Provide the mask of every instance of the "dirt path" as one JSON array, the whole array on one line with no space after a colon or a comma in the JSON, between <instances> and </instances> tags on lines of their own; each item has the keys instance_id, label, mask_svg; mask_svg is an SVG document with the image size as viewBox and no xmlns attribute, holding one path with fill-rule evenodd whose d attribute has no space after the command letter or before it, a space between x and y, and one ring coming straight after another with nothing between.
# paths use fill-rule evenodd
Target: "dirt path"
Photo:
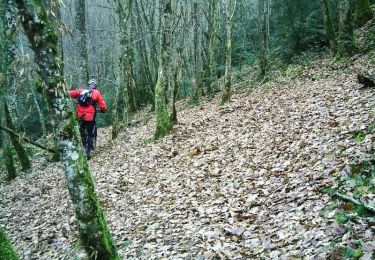
<instances>
[{"instance_id":1,"label":"dirt path","mask_svg":"<svg viewBox=\"0 0 375 260\"><path fill-rule=\"evenodd\" d=\"M327 257L331 250L332 241L340 239L334 222L335 211L323 210L332 200L318 191L322 188L329 186L336 175L346 170L345 166L354 158L367 156L369 139L360 144L354 141L352 131L365 128L370 121L371 110L375 100L375 90L360 90L352 75L333 75L330 80L312 81L300 81L292 88L277 89L270 91L255 91L248 95L235 96L232 103L224 107L217 106L217 100L193 109L181 111L179 115L180 124L176 126L172 135L158 142L147 143L153 132L153 122L131 128L112 144L109 140L110 130L103 130L99 135L103 141L90 164L97 182L97 188L112 232L123 257L147 259L171 258L176 259L202 259L216 256L231 259L260 258ZM54 165L45 168L41 162L38 170L23 176L9 185L1 187L0 221L14 241L17 249L23 259L30 257L41 259L79 257L83 255L77 244L73 215L60 166Z\"/></svg>"}]
</instances>

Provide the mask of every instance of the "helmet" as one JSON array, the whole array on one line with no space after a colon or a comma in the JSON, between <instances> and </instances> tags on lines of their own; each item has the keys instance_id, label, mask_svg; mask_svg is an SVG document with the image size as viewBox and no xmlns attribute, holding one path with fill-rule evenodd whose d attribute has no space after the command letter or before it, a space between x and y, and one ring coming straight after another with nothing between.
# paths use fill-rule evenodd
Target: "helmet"
<instances>
[{"instance_id":1,"label":"helmet","mask_svg":"<svg viewBox=\"0 0 375 260\"><path fill-rule=\"evenodd\" d=\"M94 79L90 79L88 82L88 86L91 88L96 88L98 84L96 80Z\"/></svg>"}]
</instances>

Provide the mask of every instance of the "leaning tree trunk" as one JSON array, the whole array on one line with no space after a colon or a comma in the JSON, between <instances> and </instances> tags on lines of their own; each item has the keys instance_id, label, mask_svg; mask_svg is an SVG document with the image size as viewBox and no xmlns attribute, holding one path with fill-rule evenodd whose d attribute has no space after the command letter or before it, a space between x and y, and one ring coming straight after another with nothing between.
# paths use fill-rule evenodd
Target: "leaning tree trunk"
<instances>
[{"instance_id":1,"label":"leaning tree trunk","mask_svg":"<svg viewBox=\"0 0 375 260\"><path fill-rule=\"evenodd\" d=\"M223 105L227 102L230 101L230 98L232 94L232 62L231 58L232 52L232 21L235 10L235 3L234 5L232 15L230 9L233 0L228 0L226 4L226 37L227 35L226 44L226 64L224 80L224 87L222 96L221 101L221 105Z\"/></svg>"},{"instance_id":2,"label":"leaning tree trunk","mask_svg":"<svg viewBox=\"0 0 375 260\"><path fill-rule=\"evenodd\" d=\"M327 0L320 0L321 9L323 14L323 19L325 24L327 36L329 41L330 47L330 49L334 52L338 51L337 50L337 40L335 31L328 4Z\"/></svg>"},{"instance_id":3,"label":"leaning tree trunk","mask_svg":"<svg viewBox=\"0 0 375 260\"><path fill-rule=\"evenodd\" d=\"M359 27L363 26L366 22L373 18L374 15L372 10L371 8L370 1L368 0L355 0L356 7L355 10L354 17L354 21L356 26Z\"/></svg>"},{"instance_id":4,"label":"leaning tree trunk","mask_svg":"<svg viewBox=\"0 0 375 260\"><path fill-rule=\"evenodd\" d=\"M19 259L11 244L11 242L7 236L2 228L0 226L0 258L6 260L17 260Z\"/></svg>"},{"instance_id":5,"label":"leaning tree trunk","mask_svg":"<svg viewBox=\"0 0 375 260\"><path fill-rule=\"evenodd\" d=\"M75 45L77 52L77 60L78 64L77 65L79 69L78 73L79 75L79 83L86 83L89 79L88 56L87 44L86 23L86 9L85 0L74 0L75 8Z\"/></svg>"},{"instance_id":6,"label":"leaning tree trunk","mask_svg":"<svg viewBox=\"0 0 375 260\"><path fill-rule=\"evenodd\" d=\"M156 121L156 129L154 134L154 138L157 139L161 138L169 134L172 129L173 125L170 117L168 112L167 101L167 95L168 87L170 79L170 67L169 69L171 58L171 46L170 31L172 8L171 4L171 0L163 0L161 1L163 13L163 18L160 27L160 31L162 32L161 49L161 59L159 63L159 70L157 83L155 89L155 99Z\"/></svg>"},{"instance_id":7,"label":"leaning tree trunk","mask_svg":"<svg viewBox=\"0 0 375 260\"><path fill-rule=\"evenodd\" d=\"M35 54L35 60L39 68L38 72L45 85L45 91L47 99L53 113L53 124L58 134L59 146L62 157L67 185L76 214L77 226L82 244L90 259L119 259L118 255L107 225L102 208L100 207L98 198L95 192L95 185L85 156L80 141L76 119L71 104L70 99L67 97L65 81L60 70L60 62L58 50L58 43L59 37L45 9L44 1L33 1L30 3L24 0L16 0L17 5L25 33Z\"/></svg>"}]
</instances>

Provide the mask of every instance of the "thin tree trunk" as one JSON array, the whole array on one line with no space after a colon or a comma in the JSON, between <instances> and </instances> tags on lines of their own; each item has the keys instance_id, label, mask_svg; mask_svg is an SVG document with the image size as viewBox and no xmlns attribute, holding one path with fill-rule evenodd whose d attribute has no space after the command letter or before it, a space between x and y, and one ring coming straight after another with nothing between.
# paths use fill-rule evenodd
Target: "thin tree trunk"
<instances>
[{"instance_id":1,"label":"thin tree trunk","mask_svg":"<svg viewBox=\"0 0 375 260\"><path fill-rule=\"evenodd\" d=\"M201 96L200 89L199 68L198 64L199 50L199 38L198 31L199 27L198 16L198 4L196 0L193 3L192 13L193 21L192 19L193 31L193 49L192 56L193 54L192 63L192 90L190 100L190 104L194 105L198 105L200 100L200 94Z\"/></svg>"},{"instance_id":2,"label":"thin tree trunk","mask_svg":"<svg viewBox=\"0 0 375 260\"><path fill-rule=\"evenodd\" d=\"M118 137L119 129L119 114L118 107L119 101L120 89L119 82L117 82L115 86L115 96L113 104L112 113L112 140L116 139Z\"/></svg>"},{"instance_id":3,"label":"thin tree trunk","mask_svg":"<svg viewBox=\"0 0 375 260\"><path fill-rule=\"evenodd\" d=\"M36 93L35 92L34 87L30 73L28 76L28 80L29 82L32 95L33 99L36 109L37 112L39 117L40 126L41 126L42 134L44 137L47 133L46 128L42 111L39 105L39 103L37 99Z\"/></svg>"},{"instance_id":4,"label":"thin tree trunk","mask_svg":"<svg viewBox=\"0 0 375 260\"><path fill-rule=\"evenodd\" d=\"M326 27L327 36L329 41L330 47L333 52L336 52L337 50L337 40L335 31L328 4L327 0L320 0L320 3L323 15L323 19Z\"/></svg>"},{"instance_id":5,"label":"thin tree trunk","mask_svg":"<svg viewBox=\"0 0 375 260\"><path fill-rule=\"evenodd\" d=\"M155 98L156 120L156 129L154 134L154 138L157 139L161 138L169 134L172 129L173 125L170 117L168 112L167 101L167 94L170 78L170 70L171 52L170 31L171 19L172 11L171 0L161 0L161 7L163 11L163 18L161 22L160 30L162 31L161 48L161 58L159 64L159 70L157 83L155 89Z\"/></svg>"},{"instance_id":6,"label":"thin tree trunk","mask_svg":"<svg viewBox=\"0 0 375 260\"><path fill-rule=\"evenodd\" d=\"M172 110L171 117L170 115L173 124L177 124L178 122L176 105L177 97L180 88L181 74L181 63L182 49L180 48L178 49L177 50L176 63L173 78L173 94L172 99L173 97L172 104Z\"/></svg>"},{"instance_id":7,"label":"thin tree trunk","mask_svg":"<svg viewBox=\"0 0 375 260\"><path fill-rule=\"evenodd\" d=\"M77 124L74 114L69 105L71 101L67 96L65 82L60 70L58 47L58 41L59 37L55 30L54 25L48 17L43 1L32 1L31 5L27 1L21 0L16 0L17 5L23 28L35 54L35 60L39 68L38 72L46 86L46 94L48 102L52 109L54 117L53 124L58 134L59 146L62 157L67 185L73 205L75 210L78 230L82 244L90 259L119 259L118 255L107 225L102 208L100 207L98 198L95 192L95 185L85 156L80 141Z\"/></svg>"},{"instance_id":8,"label":"thin tree trunk","mask_svg":"<svg viewBox=\"0 0 375 260\"><path fill-rule=\"evenodd\" d=\"M228 0L226 4L226 64L224 82L224 87L222 96L221 101L221 105L223 105L230 100L232 93L232 62L231 58L232 52L232 19L235 11L236 1L236 0L234 0L235 1L234 6L232 0ZM233 8L232 13L231 12L231 7L233 5Z\"/></svg>"},{"instance_id":9,"label":"thin tree trunk","mask_svg":"<svg viewBox=\"0 0 375 260\"><path fill-rule=\"evenodd\" d=\"M74 0L75 10L75 46L78 53L77 62L79 63L77 64L79 71L78 70L79 77L79 83L86 83L89 79L88 56L87 44L86 21L86 9L85 0Z\"/></svg>"},{"instance_id":10,"label":"thin tree trunk","mask_svg":"<svg viewBox=\"0 0 375 260\"><path fill-rule=\"evenodd\" d=\"M259 78L262 79L265 77L268 65L268 59L269 37L269 13L268 15L269 9L269 5L268 0L258 0L258 8L259 30L258 28L259 36Z\"/></svg>"},{"instance_id":11,"label":"thin tree trunk","mask_svg":"<svg viewBox=\"0 0 375 260\"><path fill-rule=\"evenodd\" d=\"M207 18L208 26L207 36L208 46L208 56L206 72L206 79L205 83L207 86L207 94L212 97L213 91L213 81L214 81L216 77L215 69L215 45L216 27L215 25L217 1L215 0L209 0L208 19Z\"/></svg>"},{"instance_id":12,"label":"thin tree trunk","mask_svg":"<svg viewBox=\"0 0 375 260\"><path fill-rule=\"evenodd\" d=\"M354 7L354 0L341 0L340 5L339 22L338 45L338 51L339 55L352 54L354 49L354 23L353 19Z\"/></svg>"}]
</instances>

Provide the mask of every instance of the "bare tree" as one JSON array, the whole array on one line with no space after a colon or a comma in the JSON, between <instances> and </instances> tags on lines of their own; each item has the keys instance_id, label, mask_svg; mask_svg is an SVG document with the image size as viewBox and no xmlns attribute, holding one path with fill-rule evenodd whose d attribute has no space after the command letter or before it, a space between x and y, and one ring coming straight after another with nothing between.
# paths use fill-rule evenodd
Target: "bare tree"
<instances>
[{"instance_id":1,"label":"bare tree","mask_svg":"<svg viewBox=\"0 0 375 260\"><path fill-rule=\"evenodd\" d=\"M161 138L169 134L172 129L172 121L170 117L168 112L167 99L167 92L171 77L170 76L171 49L171 31L172 7L171 0L160 0L161 5L163 18L161 22L160 28L162 32L160 49L161 59L160 57L159 67L158 78L155 89L155 99L156 121L156 129L154 134L154 138L157 139Z\"/></svg>"},{"instance_id":2,"label":"bare tree","mask_svg":"<svg viewBox=\"0 0 375 260\"><path fill-rule=\"evenodd\" d=\"M221 102L222 105L229 101L232 94L232 57L231 59L232 53L232 22L235 10L236 10L236 0L227 0L225 4L226 24L226 65L225 70L224 87Z\"/></svg>"}]
</instances>

